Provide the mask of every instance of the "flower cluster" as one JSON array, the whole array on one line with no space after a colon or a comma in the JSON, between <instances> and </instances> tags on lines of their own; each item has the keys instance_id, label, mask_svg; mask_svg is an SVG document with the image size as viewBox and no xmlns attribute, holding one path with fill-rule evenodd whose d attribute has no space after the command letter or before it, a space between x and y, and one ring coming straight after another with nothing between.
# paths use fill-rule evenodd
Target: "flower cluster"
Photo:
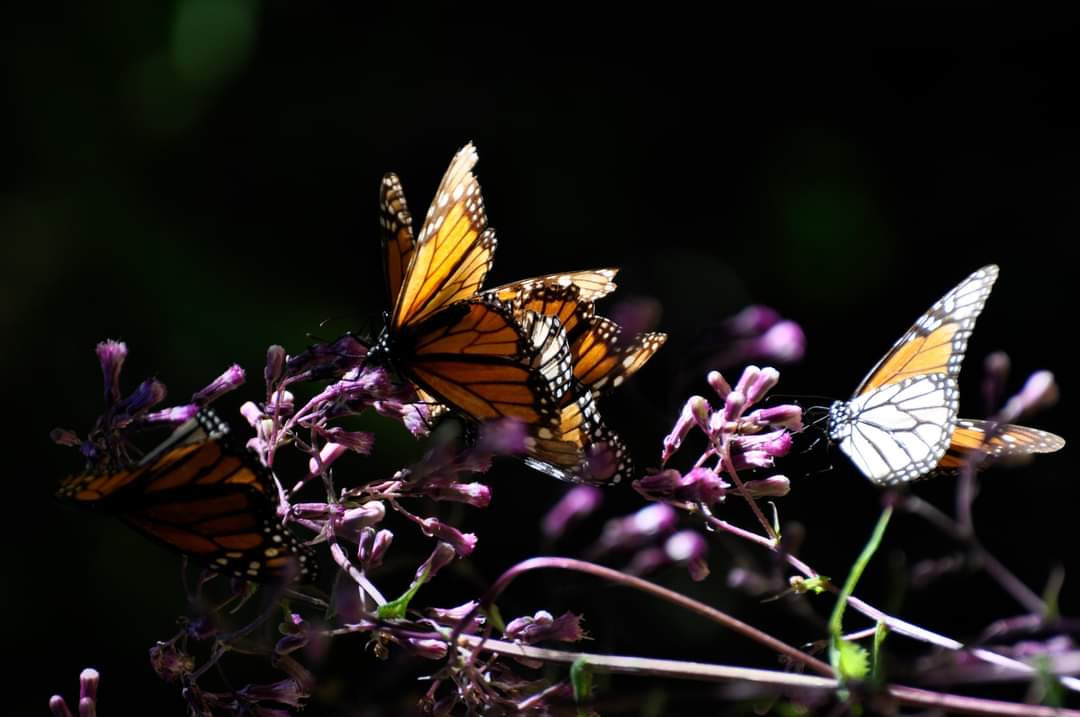
<instances>
[{"instance_id":1,"label":"flower cluster","mask_svg":"<svg viewBox=\"0 0 1080 717\"><path fill-rule=\"evenodd\" d=\"M661 462L664 467L694 429L701 431L709 442L690 470L684 473L672 468L666 468L635 481L634 488L648 499L672 502L682 505L699 504L708 507L722 502L732 486L729 481L738 481L741 494L751 498L784 496L791 489L788 479L780 474L746 481L739 480L739 472L774 468L775 458L785 456L792 448L792 433L802 431L802 410L796 404L754 408L778 382L779 374L775 369L750 366L745 369L733 388L717 370L708 373L707 380L723 404L715 408L705 397L694 395L686 402L670 434L664 438Z\"/></svg>"}]
</instances>

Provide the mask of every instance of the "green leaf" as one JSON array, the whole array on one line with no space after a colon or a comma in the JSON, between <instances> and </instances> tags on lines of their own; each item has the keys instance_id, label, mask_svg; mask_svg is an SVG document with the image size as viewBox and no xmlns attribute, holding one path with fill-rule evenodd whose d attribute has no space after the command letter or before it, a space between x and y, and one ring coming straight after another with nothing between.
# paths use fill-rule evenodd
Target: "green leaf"
<instances>
[{"instance_id":1,"label":"green leaf","mask_svg":"<svg viewBox=\"0 0 1080 717\"><path fill-rule=\"evenodd\" d=\"M489 622L499 633L505 632L505 622L497 605L494 603L483 611Z\"/></svg>"},{"instance_id":2,"label":"green leaf","mask_svg":"<svg viewBox=\"0 0 1080 717\"><path fill-rule=\"evenodd\" d=\"M869 654L866 649L852 642L845 640L839 640L839 651L838 670L843 681L856 680L864 680L869 672Z\"/></svg>"},{"instance_id":3,"label":"green leaf","mask_svg":"<svg viewBox=\"0 0 1080 717\"><path fill-rule=\"evenodd\" d=\"M572 663L570 671L570 677L574 695L575 703L580 706L591 698L593 682L593 674L585 657L580 657Z\"/></svg>"},{"instance_id":4,"label":"green leaf","mask_svg":"<svg viewBox=\"0 0 1080 717\"><path fill-rule=\"evenodd\" d=\"M425 581L426 575L415 581L403 595L378 607L377 616L382 619L400 619L404 618L408 605L416 594Z\"/></svg>"},{"instance_id":5,"label":"green leaf","mask_svg":"<svg viewBox=\"0 0 1080 717\"><path fill-rule=\"evenodd\" d=\"M872 678L875 683L880 684L884 684L884 675L883 654L881 648L889 631L888 627L883 621L879 621L876 628L873 645L873 671Z\"/></svg>"}]
</instances>

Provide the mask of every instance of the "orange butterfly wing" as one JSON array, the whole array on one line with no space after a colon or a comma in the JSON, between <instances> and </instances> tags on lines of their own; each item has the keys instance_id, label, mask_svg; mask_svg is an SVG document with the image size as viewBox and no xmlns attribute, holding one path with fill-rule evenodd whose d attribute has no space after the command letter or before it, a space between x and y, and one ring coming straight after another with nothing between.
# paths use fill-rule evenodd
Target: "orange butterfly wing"
<instances>
[{"instance_id":1,"label":"orange butterfly wing","mask_svg":"<svg viewBox=\"0 0 1080 717\"><path fill-rule=\"evenodd\" d=\"M415 247L415 241L412 228L412 217L408 209L401 183L398 177L392 173L388 173L383 179L380 191L380 222L382 230L382 244L384 263L384 270L391 306L397 301L405 273L411 260Z\"/></svg>"},{"instance_id":2,"label":"orange butterfly wing","mask_svg":"<svg viewBox=\"0 0 1080 717\"><path fill-rule=\"evenodd\" d=\"M853 394L858 396L884 386L901 382L908 378L921 375L942 374L954 380L958 377L968 340L998 275L998 266L988 265L972 274L933 305L900 339L869 373Z\"/></svg>"},{"instance_id":3,"label":"orange butterfly wing","mask_svg":"<svg viewBox=\"0 0 1080 717\"><path fill-rule=\"evenodd\" d=\"M491 266L496 243L494 231L487 227L487 220L479 185L471 171L478 158L474 147L470 143L455 155L438 189L421 230L414 244L392 312L391 328L395 330L417 324L453 303L471 298L481 286Z\"/></svg>"},{"instance_id":4,"label":"orange butterfly wing","mask_svg":"<svg viewBox=\"0 0 1080 717\"><path fill-rule=\"evenodd\" d=\"M992 458L1017 457L1038 453L1047 453L1056 452L1065 446L1065 440L1059 436L1045 431L1012 424L1005 424L998 427L991 438L987 440L990 422L966 419L960 419L953 433L951 443L946 454L938 464L937 472L954 472L960 470L969 460L978 455L984 455Z\"/></svg>"},{"instance_id":5,"label":"orange butterfly wing","mask_svg":"<svg viewBox=\"0 0 1080 717\"><path fill-rule=\"evenodd\" d=\"M556 429L559 422L557 404L569 386L571 378L569 350L565 334L556 319L529 312L519 318L507 307L478 298L450 306L417 327L406 327L397 338L399 348L395 351L397 367L421 389L453 409L474 420L481 421L501 417L512 417L530 424L544 424Z\"/></svg>"},{"instance_id":6,"label":"orange butterfly wing","mask_svg":"<svg viewBox=\"0 0 1080 717\"><path fill-rule=\"evenodd\" d=\"M87 474L71 476L63 481L57 493L58 497L111 512L146 535L225 574L259 582L273 582L291 579L309 582L316 578L317 567L313 554L282 526L276 515L272 485L266 470L246 454L234 452L217 436L224 425L206 412L177 429L167 441L133 468L101 475Z\"/></svg>"}]
</instances>

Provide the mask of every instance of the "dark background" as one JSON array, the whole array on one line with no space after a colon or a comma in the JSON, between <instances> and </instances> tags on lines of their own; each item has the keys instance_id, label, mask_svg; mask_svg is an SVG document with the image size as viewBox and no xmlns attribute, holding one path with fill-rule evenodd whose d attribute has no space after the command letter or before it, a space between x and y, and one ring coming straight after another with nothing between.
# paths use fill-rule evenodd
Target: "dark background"
<instances>
[{"instance_id":1,"label":"dark background","mask_svg":"<svg viewBox=\"0 0 1080 717\"><path fill-rule=\"evenodd\" d=\"M118 337L130 345L125 387L157 374L180 402L235 360L253 379L223 410L260 396L262 356L271 342L299 351L311 332L328 338L372 320L386 307L378 248L376 193L383 172L397 171L419 217L455 149L473 139L481 154L478 172L500 244L491 284L562 269L620 265L619 296L659 299L670 342L637 379L603 406L646 466L688 394L705 391L702 347L719 321L751 302L766 303L802 324L809 338L806 360L783 371L780 392L843 397L918 314L975 268L996 261L1003 272L969 348L962 385L964 415L985 415L978 391L982 357L1001 348L1014 358L1013 390L1032 369L1051 368L1062 384L1063 403L1031 422L1070 438L1075 237L1080 229L1076 22L1050 17L973 18L896 10L876 16L692 16L669 8L667 17L595 18L555 13L497 19L381 7L313 11L291 3L185 1L23 10L0 25L4 110L0 118L0 319L9 465L1 601L10 659L22 660L19 699L41 714L52 691L72 695L81 666L103 670L103 714L133 714L140 704L180 715L180 697L150 672L145 650L171 635L184 606L175 557L105 518L53 504L54 481L79 467L77 457L46 440L57 424L85 431L102 405L95 342ZM595 650L771 666L770 658L742 640L643 599L570 575L547 573L511 590L502 608L507 615L571 609L585 613ZM1076 489L1067 450L1024 470L988 472L975 512L985 544L1038 593L1055 563L1074 562ZM508 460L489 475L497 497L488 511L461 513L456 522L481 536L477 554L429 595L432 604L452 605L475 596L509 564L544 551L532 526L565 488ZM802 557L827 575L843 577L878 515L878 494L834 451L835 471L810 476L798 460L785 467L795 488L780 504L782 518L806 526ZM411 704L416 664L382 666L357 639L336 648L321 674L343 696L315 702L307 714L395 713ZM991 621L1023 611L979 573L962 573L908 597L899 614L963 641ZM692 587L678 568L656 576L799 643L822 634L724 587L740 548L720 540L713 549L711 581ZM859 594L884 607L896 607L895 566L955 549L914 517L899 516ZM373 420L381 439L374 459L354 463L361 479L385 476L417 452L395 427ZM428 545L418 542L384 578L389 591L404 586ZM634 511L641 503L627 485L609 491L607 515ZM916 486L918 494L951 510L952 484L944 481ZM709 696L712 687L674 684L666 708ZM596 518L554 552L571 554L600 530ZM1061 595L1066 612L1077 604L1074 572ZM753 528L744 508L731 500L728 518ZM623 694L644 695L653 684L623 680Z\"/></svg>"}]
</instances>

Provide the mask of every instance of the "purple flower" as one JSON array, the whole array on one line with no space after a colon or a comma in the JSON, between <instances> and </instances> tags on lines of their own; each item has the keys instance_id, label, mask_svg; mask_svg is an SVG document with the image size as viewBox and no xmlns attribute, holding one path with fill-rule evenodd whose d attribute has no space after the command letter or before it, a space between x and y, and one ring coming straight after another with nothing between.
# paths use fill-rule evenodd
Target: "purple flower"
<instances>
[{"instance_id":1,"label":"purple flower","mask_svg":"<svg viewBox=\"0 0 1080 717\"><path fill-rule=\"evenodd\" d=\"M359 543L365 530L383 521L386 514L385 505L380 501L369 501L360 506L346 509L335 516L333 528L335 534L348 540Z\"/></svg>"},{"instance_id":2,"label":"purple flower","mask_svg":"<svg viewBox=\"0 0 1080 717\"><path fill-rule=\"evenodd\" d=\"M1042 370L1031 374L1020 391L1007 402L1003 412L1007 420L1011 421L1023 415L1052 406L1058 399L1058 389L1053 375L1050 371Z\"/></svg>"},{"instance_id":3,"label":"purple flower","mask_svg":"<svg viewBox=\"0 0 1080 717\"><path fill-rule=\"evenodd\" d=\"M700 502L710 505L722 501L729 486L714 470L699 465L684 476L672 468L645 477L633 483L635 489L644 496L653 500L672 500L696 503Z\"/></svg>"},{"instance_id":4,"label":"purple flower","mask_svg":"<svg viewBox=\"0 0 1080 717\"><path fill-rule=\"evenodd\" d=\"M714 390L721 400L725 400L727 396L733 390L726 380L719 371L713 370L708 373L706 378L707 382Z\"/></svg>"},{"instance_id":5,"label":"purple flower","mask_svg":"<svg viewBox=\"0 0 1080 717\"><path fill-rule=\"evenodd\" d=\"M713 338L711 343L724 347L708 360L711 365L729 367L761 360L780 363L790 363L800 361L804 354L806 341L804 332L795 322L783 319L775 310L762 306L750 306L724 323L718 335Z\"/></svg>"},{"instance_id":6,"label":"purple flower","mask_svg":"<svg viewBox=\"0 0 1080 717\"><path fill-rule=\"evenodd\" d=\"M283 373L287 357L285 349L279 345L271 345L267 351L267 359L264 371L264 381L269 393L270 387L274 386L281 377Z\"/></svg>"},{"instance_id":7,"label":"purple flower","mask_svg":"<svg viewBox=\"0 0 1080 717\"><path fill-rule=\"evenodd\" d=\"M265 415L276 415L282 417L289 417L293 415L295 410L295 401L294 394L290 391L281 389L273 392L268 399L265 406Z\"/></svg>"},{"instance_id":8,"label":"purple flower","mask_svg":"<svg viewBox=\"0 0 1080 717\"><path fill-rule=\"evenodd\" d=\"M165 399L167 395L166 385L156 379L147 379L140 384L132 394L118 402L115 406L114 426L123 427Z\"/></svg>"},{"instance_id":9,"label":"purple flower","mask_svg":"<svg viewBox=\"0 0 1080 717\"><path fill-rule=\"evenodd\" d=\"M560 537L571 524L589 515L599 507L603 499L603 492L594 486L580 485L570 489L564 495L542 519L542 531L549 540L554 540Z\"/></svg>"},{"instance_id":10,"label":"purple flower","mask_svg":"<svg viewBox=\"0 0 1080 717\"><path fill-rule=\"evenodd\" d=\"M321 447L317 458L313 455L309 460L309 473L313 476L324 473L335 461L347 452L347 447L333 442L328 442Z\"/></svg>"},{"instance_id":11,"label":"purple flower","mask_svg":"<svg viewBox=\"0 0 1080 717\"><path fill-rule=\"evenodd\" d=\"M96 352L101 365L104 378L104 392L106 406L109 407L119 400L121 393L119 382L120 373L127 355L127 348L125 343L111 340L107 340L97 345Z\"/></svg>"},{"instance_id":12,"label":"purple flower","mask_svg":"<svg viewBox=\"0 0 1080 717\"><path fill-rule=\"evenodd\" d=\"M362 530L358 542L358 559L365 570L370 570L378 567L382 564L383 558L392 543L394 535L390 530L383 529L376 532L373 528L367 527Z\"/></svg>"},{"instance_id":13,"label":"purple flower","mask_svg":"<svg viewBox=\"0 0 1080 717\"><path fill-rule=\"evenodd\" d=\"M438 639L408 637L400 642L411 653L415 655L426 659L437 660L444 658L448 650L446 642Z\"/></svg>"},{"instance_id":14,"label":"purple flower","mask_svg":"<svg viewBox=\"0 0 1080 717\"><path fill-rule=\"evenodd\" d=\"M374 434L364 431L348 431L339 427L331 427L323 432L330 440L362 455L369 455L374 447Z\"/></svg>"},{"instance_id":15,"label":"purple flower","mask_svg":"<svg viewBox=\"0 0 1080 717\"><path fill-rule=\"evenodd\" d=\"M750 354L757 359L780 363L795 363L801 360L805 355L806 337L800 326L793 321L785 320L774 325L747 347Z\"/></svg>"},{"instance_id":16,"label":"purple flower","mask_svg":"<svg viewBox=\"0 0 1080 717\"><path fill-rule=\"evenodd\" d=\"M464 503L479 508L486 508L491 502L491 490L489 486L478 482L464 483L453 481L440 481L426 481L420 488L419 493L437 501L447 501Z\"/></svg>"},{"instance_id":17,"label":"purple flower","mask_svg":"<svg viewBox=\"0 0 1080 717\"><path fill-rule=\"evenodd\" d=\"M670 506L664 503L655 503L645 507L630 515L609 520L605 525L598 546L592 551L602 553L615 549L626 550L636 548L658 536L669 532L675 525L678 519L676 511Z\"/></svg>"},{"instance_id":18,"label":"purple flower","mask_svg":"<svg viewBox=\"0 0 1080 717\"><path fill-rule=\"evenodd\" d=\"M367 354L367 348L354 337L347 334L333 342L316 344L294 357L290 357L285 363L285 375L295 381L301 380L306 381L339 378L362 364ZM268 367L271 360L268 352Z\"/></svg>"},{"instance_id":19,"label":"purple flower","mask_svg":"<svg viewBox=\"0 0 1080 717\"><path fill-rule=\"evenodd\" d=\"M477 542L477 536L472 533L463 533L454 527L433 517L421 519L420 525L424 534L430 537L434 537L445 543L451 545L458 557L466 557L472 553Z\"/></svg>"},{"instance_id":20,"label":"purple flower","mask_svg":"<svg viewBox=\"0 0 1080 717\"><path fill-rule=\"evenodd\" d=\"M487 456L498 456L521 455L526 452L527 429L522 421L511 418L502 418L485 422L481 424L476 445L474 450L476 454Z\"/></svg>"},{"instance_id":21,"label":"purple flower","mask_svg":"<svg viewBox=\"0 0 1080 717\"><path fill-rule=\"evenodd\" d=\"M782 497L787 495L790 491L790 482L787 477L780 475L775 475L764 479L746 481L743 486L745 490L750 496L755 498L770 497Z\"/></svg>"},{"instance_id":22,"label":"purple flower","mask_svg":"<svg viewBox=\"0 0 1080 717\"><path fill-rule=\"evenodd\" d=\"M415 580L426 583L433 579L438 572L452 562L455 556L456 552L453 546L448 543L440 541L436 546L431 555L418 569L415 576Z\"/></svg>"},{"instance_id":23,"label":"purple flower","mask_svg":"<svg viewBox=\"0 0 1080 717\"><path fill-rule=\"evenodd\" d=\"M793 404L783 404L753 411L743 419L748 423L753 423L759 426L781 428L797 433L803 429L801 407Z\"/></svg>"},{"instance_id":24,"label":"purple flower","mask_svg":"<svg viewBox=\"0 0 1080 717\"><path fill-rule=\"evenodd\" d=\"M474 611L478 603L473 600L456 607L447 609L437 608L428 608L426 612L431 620L436 624L456 628L462 620L472 614L469 625L463 627L462 632L468 634L478 631L484 624L486 619L483 614Z\"/></svg>"},{"instance_id":25,"label":"purple flower","mask_svg":"<svg viewBox=\"0 0 1080 717\"><path fill-rule=\"evenodd\" d=\"M236 389L246 381L246 374L242 367L237 364L233 364L220 376L207 386L193 395L192 402L200 407L205 407L225 394Z\"/></svg>"},{"instance_id":26,"label":"purple flower","mask_svg":"<svg viewBox=\"0 0 1080 717\"><path fill-rule=\"evenodd\" d=\"M178 424L183 423L196 416L199 410L199 406L195 404L188 404L145 414L140 421L146 424L157 423Z\"/></svg>"},{"instance_id":27,"label":"purple flower","mask_svg":"<svg viewBox=\"0 0 1080 717\"><path fill-rule=\"evenodd\" d=\"M728 486L714 470L702 466L693 469L683 477L683 486L679 493L679 497L684 500L712 505L723 500Z\"/></svg>"},{"instance_id":28,"label":"purple flower","mask_svg":"<svg viewBox=\"0 0 1080 717\"><path fill-rule=\"evenodd\" d=\"M78 704L78 710L80 717L95 717L97 713L96 705L98 685L100 680L99 674L94 668L85 668L80 675L80 696ZM49 701L49 706L53 717L72 717L72 714L62 697L54 694Z\"/></svg>"},{"instance_id":29,"label":"purple flower","mask_svg":"<svg viewBox=\"0 0 1080 717\"><path fill-rule=\"evenodd\" d=\"M708 544L704 537L695 531L691 530L682 530L670 536L664 545L664 551L669 560L673 562L686 565L693 580L698 581L704 580L709 575L709 569L705 557L708 551Z\"/></svg>"},{"instance_id":30,"label":"purple flower","mask_svg":"<svg viewBox=\"0 0 1080 717\"><path fill-rule=\"evenodd\" d=\"M558 618L554 618L549 612L541 610L531 617L519 617L509 622L503 634L506 639L519 641L526 644L534 644L541 641L551 640L566 642L576 642L584 638L585 634L581 626L581 616L566 612Z\"/></svg>"},{"instance_id":31,"label":"purple flower","mask_svg":"<svg viewBox=\"0 0 1080 717\"><path fill-rule=\"evenodd\" d=\"M711 409L708 403L704 398L695 395L689 398L683 408L677 421L670 434L664 438L661 460L662 466L676 452L691 429L695 426L707 430L711 414Z\"/></svg>"}]
</instances>

